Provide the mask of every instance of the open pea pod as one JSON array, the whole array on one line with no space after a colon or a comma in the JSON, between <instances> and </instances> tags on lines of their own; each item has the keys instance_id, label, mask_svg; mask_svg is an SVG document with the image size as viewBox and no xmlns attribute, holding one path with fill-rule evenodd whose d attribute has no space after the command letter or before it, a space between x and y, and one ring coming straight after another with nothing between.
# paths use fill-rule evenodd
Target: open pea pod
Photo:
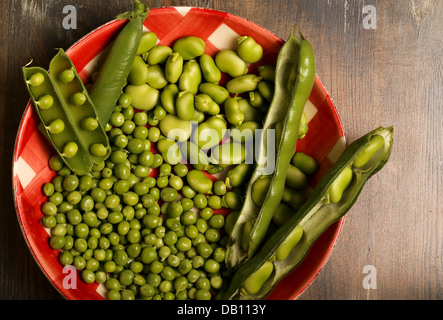
<instances>
[{"instance_id":1,"label":"open pea pod","mask_svg":"<svg viewBox=\"0 0 443 320\"><path fill-rule=\"evenodd\" d=\"M255 300L265 298L279 282L284 277L301 263L317 239L330 225L345 215L351 208L359 196L366 181L383 167L390 157L393 141L393 127L380 127L363 136L349 145L335 164L323 177L317 185L312 194L299 210L282 226L268 238L266 242L256 254L242 265L233 276L229 288L222 294L222 299L242 299Z\"/></svg>"},{"instance_id":2,"label":"open pea pod","mask_svg":"<svg viewBox=\"0 0 443 320\"><path fill-rule=\"evenodd\" d=\"M63 106L63 102L56 91L53 80L47 71L40 67L23 67L23 73L26 85L29 92L35 108L43 126L46 136L68 167L75 173L80 175L88 173L93 166L93 162L89 155L88 151L83 143L79 138L78 130L73 123L67 111Z\"/></svg>"},{"instance_id":3,"label":"open pea pod","mask_svg":"<svg viewBox=\"0 0 443 320\"><path fill-rule=\"evenodd\" d=\"M303 37L297 38L292 28L290 36L281 49L276 63L275 93L264 123L260 145L260 152L257 159L255 168L246 192L245 200L238 219L232 231L227 248L226 262L229 269L235 269L246 260L251 258L263 243L274 212L281 201L285 184L285 178L287 169L294 153L298 137L299 126L305 105L312 90L315 76L315 64L312 46ZM260 198L260 203L254 202L253 189L255 182L260 182L264 175L270 180L269 187ZM273 143L275 151L271 148Z\"/></svg>"},{"instance_id":4,"label":"open pea pod","mask_svg":"<svg viewBox=\"0 0 443 320\"><path fill-rule=\"evenodd\" d=\"M55 89L63 103L67 112L72 120L73 124L77 129L78 137L82 141L92 160L97 164L102 163L110 155L111 149L108 138L104 129L98 118L97 110L77 72L75 67L71 60L66 54L63 49L59 49L58 54L50 61L49 70L55 84Z\"/></svg>"}]
</instances>

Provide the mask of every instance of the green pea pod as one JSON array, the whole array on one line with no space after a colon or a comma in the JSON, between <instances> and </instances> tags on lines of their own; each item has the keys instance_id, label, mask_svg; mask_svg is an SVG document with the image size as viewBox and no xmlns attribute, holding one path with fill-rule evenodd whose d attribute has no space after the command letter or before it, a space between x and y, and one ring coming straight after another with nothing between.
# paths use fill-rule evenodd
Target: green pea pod
<instances>
[{"instance_id":1,"label":"green pea pod","mask_svg":"<svg viewBox=\"0 0 443 320\"><path fill-rule=\"evenodd\" d=\"M311 44L301 36L299 40L294 34L293 28L289 38L280 50L276 66L275 93L264 123L257 164L247 190L244 204L227 246L227 265L229 269L233 269L252 257L262 244L267 232L273 213L281 201L285 184L286 173L291 159L294 153L298 135L298 129L304 106L312 90L315 76L315 66L314 55ZM258 206L252 199L252 185L263 175L269 175L271 179L270 186L262 200L263 204ZM248 221L253 223L253 227L249 235L249 244L247 250L241 247L236 238L242 234L243 225ZM275 161L264 158L272 151L267 151L268 146L269 132L275 132Z\"/></svg>"},{"instance_id":2,"label":"green pea pod","mask_svg":"<svg viewBox=\"0 0 443 320\"><path fill-rule=\"evenodd\" d=\"M84 146L88 151L92 160L97 164L105 161L110 154L111 150L107 136L103 126L100 124L92 130L88 127L83 125L84 119L98 119L98 112L79 76L74 65L70 59L61 48L57 55L50 61L49 70L50 74L56 84L55 88L59 96L64 103L65 108L73 122L74 126L78 126L78 138L83 141ZM65 72L73 72L74 76L70 82L66 83L61 79Z\"/></svg>"},{"instance_id":3,"label":"green pea pod","mask_svg":"<svg viewBox=\"0 0 443 320\"><path fill-rule=\"evenodd\" d=\"M338 160L319 182L311 195L301 208L275 232L271 235L257 253L237 270L232 278L230 286L220 298L225 299L248 299L253 300L265 298L282 279L302 262L312 246L318 238L328 227L346 214L357 200L367 180L383 168L390 156L393 143L393 127L380 127L363 136L348 146ZM273 263L274 271L270 277L263 283L259 290L250 295L242 289L244 283L253 273L269 262ZM343 190L342 196L337 203L329 201L328 194L332 185L343 179L341 175L350 168L352 172L352 179L348 186L342 185ZM358 168L352 165L354 160L371 148L371 139L376 136L383 137L383 142L368 160L365 166ZM300 239L296 239L300 236L301 229L302 233Z\"/></svg>"},{"instance_id":4,"label":"green pea pod","mask_svg":"<svg viewBox=\"0 0 443 320\"><path fill-rule=\"evenodd\" d=\"M123 89L126 84L128 76L133 64L138 49L140 44L143 31L143 23L149 13L149 9L138 0L135 0L134 10L120 15L116 18L121 19L128 19L127 23L119 33L112 46L102 66L90 92L90 96L97 109L100 124L105 127L109 120Z\"/></svg>"},{"instance_id":5,"label":"green pea pod","mask_svg":"<svg viewBox=\"0 0 443 320\"><path fill-rule=\"evenodd\" d=\"M78 129L73 123L71 119L55 89L55 84L47 71L40 67L24 67L23 72L25 81L36 111L40 119L47 137L55 149L60 155L65 164L75 173L80 175L88 173L91 169L93 165L93 160L89 157L87 149L79 138ZM60 119L64 121L64 130L57 134L51 134L48 128L49 124ZM66 157L64 150L65 146L72 143L76 144L78 149L74 156L70 157ZM33 83L33 79L38 77L43 80L38 83Z\"/></svg>"}]
</instances>

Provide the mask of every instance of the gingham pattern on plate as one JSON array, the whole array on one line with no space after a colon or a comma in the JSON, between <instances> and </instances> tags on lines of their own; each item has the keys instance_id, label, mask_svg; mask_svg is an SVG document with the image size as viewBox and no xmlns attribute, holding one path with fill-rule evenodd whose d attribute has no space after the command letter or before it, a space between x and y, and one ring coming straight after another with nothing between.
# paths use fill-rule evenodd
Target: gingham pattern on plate
<instances>
[{"instance_id":1,"label":"gingham pattern on plate","mask_svg":"<svg viewBox=\"0 0 443 320\"><path fill-rule=\"evenodd\" d=\"M96 284L88 285L76 279L73 271L60 265L57 258L59 251L50 249L48 245L49 233L40 223L42 215L40 207L46 199L41 191L42 185L55 175L48 167L48 160L54 151L38 128L39 120L29 102L26 109L18 131L13 162L13 180L17 213L24 236L33 256L44 273L62 295L68 299L103 299L104 289ZM158 44L171 45L180 37L191 35L200 37L206 41L206 53L213 55L222 49L235 48L237 38L241 35L251 35L265 48L265 54L262 60L257 64L249 66L251 72L255 72L256 65L267 63L274 64L283 41L267 30L242 18L223 12L208 9L183 7L152 9L144 25L145 29L155 32L159 39ZM330 168L344 149L346 144L342 127L338 115L330 98L320 81L316 78L314 88L305 110L309 123L309 131L305 138L298 142L296 150L305 152L315 158L320 164L320 171L309 181L313 188L323 174ZM344 219L342 219L333 225L319 238L302 264L282 281L268 299L294 299L311 283L326 261L335 243ZM112 42L114 38L125 22L114 20L88 34L67 50L84 82L96 70L103 52Z\"/></svg>"}]
</instances>

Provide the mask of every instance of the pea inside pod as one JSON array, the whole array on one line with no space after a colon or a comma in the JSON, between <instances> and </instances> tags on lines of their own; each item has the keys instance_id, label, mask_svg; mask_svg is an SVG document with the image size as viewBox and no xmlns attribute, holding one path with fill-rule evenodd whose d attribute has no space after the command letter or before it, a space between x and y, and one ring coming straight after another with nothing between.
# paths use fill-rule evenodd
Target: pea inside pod
<instances>
[{"instance_id":1,"label":"pea inside pod","mask_svg":"<svg viewBox=\"0 0 443 320\"><path fill-rule=\"evenodd\" d=\"M66 83L62 81L56 82L56 90L66 106L70 118L78 129L79 139L82 140L92 159L96 163L101 163L108 157L111 151L108 139L104 129L100 124L94 128L85 128L82 124L83 121L90 118L97 119L98 117L94 104L87 93L86 89L81 80L72 62L61 48L57 55L51 61L49 67L50 74L57 79L67 70L72 70L74 74L74 78L70 82ZM80 105L75 102L79 100L72 98L79 94L83 97Z\"/></svg>"},{"instance_id":2,"label":"pea inside pod","mask_svg":"<svg viewBox=\"0 0 443 320\"><path fill-rule=\"evenodd\" d=\"M334 165L323 177L317 185L314 191L300 209L275 232L265 242L259 252L248 261L243 264L233 276L230 287L224 296L225 299L261 299L267 296L277 284L283 278L301 263L318 237L334 222L348 212L357 199L364 185L370 177L382 169L388 160L392 149L392 127L388 128L380 127L361 137L348 146ZM254 272L270 260L274 260L274 271L263 286L253 295L242 290L243 284L250 276ZM370 162L370 166L366 167L364 171L352 166L353 161L369 147L371 139L376 135L380 135L384 141L383 146ZM342 195L337 203L329 201L328 196L330 189L337 182L339 182ZM344 187L343 183L349 176L353 177L351 183ZM279 250L278 258L276 254Z\"/></svg>"},{"instance_id":3,"label":"pea inside pod","mask_svg":"<svg viewBox=\"0 0 443 320\"><path fill-rule=\"evenodd\" d=\"M48 138L55 149L60 155L60 157L73 172L80 174L86 174L91 170L93 163L92 159L88 156L88 152L83 143L78 138L77 130L69 118L68 114L64 107L62 102L55 90L53 81L45 69L38 67L25 67L23 71L25 82L34 104L35 108L44 127ZM47 127L50 123L60 119L64 119L64 130L55 135L51 134ZM48 96L49 94L52 98L52 103L50 107L40 108L39 103L39 97ZM72 154L72 147L74 143L77 147L76 153ZM68 151L68 157L66 157L66 151Z\"/></svg>"}]
</instances>

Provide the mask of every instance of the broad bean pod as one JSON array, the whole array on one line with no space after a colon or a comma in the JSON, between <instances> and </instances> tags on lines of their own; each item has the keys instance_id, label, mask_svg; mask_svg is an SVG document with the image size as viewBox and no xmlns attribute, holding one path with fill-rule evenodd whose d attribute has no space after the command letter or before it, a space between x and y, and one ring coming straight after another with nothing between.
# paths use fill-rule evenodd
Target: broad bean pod
<instances>
[{"instance_id":1,"label":"broad bean pod","mask_svg":"<svg viewBox=\"0 0 443 320\"><path fill-rule=\"evenodd\" d=\"M334 165L322 178L316 186L313 192L303 206L272 234L256 254L239 267L232 278L230 286L220 298L225 299L238 299L253 300L265 298L279 282L283 278L303 261L312 246L321 234L333 223L345 215L353 206L367 181L375 174L383 168L390 156L393 143L393 127L379 127L356 140L348 146ZM261 285L257 290L247 291L250 276L269 263L273 263L273 272ZM329 200L331 188L340 188L340 196L335 203ZM353 166L353 161L361 156L365 157L364 166ZM384 143L378 142L374 148L374 138L380 141L380 136ZM349 182L349 173L351 173L351 181ZM368 152L372 156L367 156Z\"/></svg>"}]
</instances>

